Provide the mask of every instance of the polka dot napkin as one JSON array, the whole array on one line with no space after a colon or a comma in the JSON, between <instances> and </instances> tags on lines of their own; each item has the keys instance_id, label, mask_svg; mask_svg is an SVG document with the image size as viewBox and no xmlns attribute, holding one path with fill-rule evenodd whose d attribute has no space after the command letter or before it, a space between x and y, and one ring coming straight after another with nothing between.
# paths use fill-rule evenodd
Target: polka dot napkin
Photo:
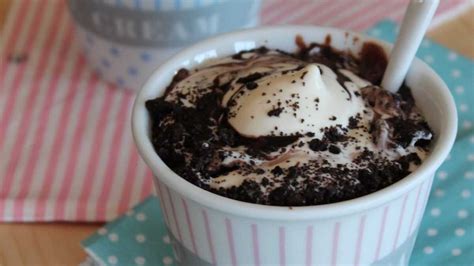
<instances>
[{"instance_id":1,"label":"polka dot napkin","mask_svg":"<svg viewBox=\"0 0 474 266\"><path fill-rule=\"evenodd\" d=\"M453 149L447 160L437 172L428 204L411 260L410 265L473 265L474 261L474 123L474 61L465 58L439 45L428 40L424 40L418 56L433 67L436 72L441 76L453 93L458 108L459 120L459 126L457 139ZM172 248L170 242L156 197L150 197L123 216L110 223L81 243L92 258L89 264L96 263L107 265L174 265ZM368 31L369 35L392 42L396 36L397 27L393 22L383 21Z\"/></svg>"},{"instance_id":2,"label":"polka dot napkin","mask_svg":"<svg viewBox=\"0 0 474 266\"><path fill-rule=\"evenodd\" d=\"M93 235L81 243L92 259L102 265L174 265L173 260L173 252L170 243L170 239L167 233L157 198L151 195L144 201L129 211L123 216L108 224L104 227L100 229Z\"/></svg>"}]
</instances>

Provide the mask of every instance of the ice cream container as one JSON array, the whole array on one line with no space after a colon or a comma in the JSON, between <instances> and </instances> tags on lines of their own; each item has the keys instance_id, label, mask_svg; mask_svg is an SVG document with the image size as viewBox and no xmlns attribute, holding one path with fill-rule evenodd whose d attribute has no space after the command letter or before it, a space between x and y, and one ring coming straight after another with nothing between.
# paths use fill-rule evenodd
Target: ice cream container
<instances>
[{"instance_id":1,"label":"ice cream container","mask_svg":"<svg viewBox=\"0 0 474 266\"><path fill-rule=\"evenodd\" d=\"M120 87L138 90L151 73L167 58L181 49L202 39L217 34L241 28L252 27L258 24L259 16L260 0L154 0L69 0L68 5L76 26L77 38L81 43L90 66L106 80Z\"/></svg>"},{"instance_id":2,"label":"ice cream container","mask_svg":"<svg viewBox=\"0 0 474 266\"><path fill-rule=\"evenodd\" d=\"M299 34L308 42L324 42L327 35L331 35L331 46L340 49L347 49L357 54L364 42L370 40L378 43L389 53L391 45L358 33L332 28L309 26L278 26L260 28L226 34L199 43L180 52L154 71L137 96L132 117L133 134L140 154L154 174L154 182L161 199L161 205L173 243L177 261L182 265L407 265L409 260L430 191L434 173L447 156L453 144L457 128L456 110L453 99L446 85L433 70L419 59L415 59L406 78L407 85L411 87L417 105L435 134L431 153L418 169L400 181L374 193L354 199L337 203L305 207L285 207L267 206L241 202L214 194L193 185L177 175L163 163L155 151L149 136L149 118L144 101L161 96L178 68L191 68L209 59L228 55L244 50L263 46L290 51L297 49L293 38Z\"/></svg>"}]
</instances>

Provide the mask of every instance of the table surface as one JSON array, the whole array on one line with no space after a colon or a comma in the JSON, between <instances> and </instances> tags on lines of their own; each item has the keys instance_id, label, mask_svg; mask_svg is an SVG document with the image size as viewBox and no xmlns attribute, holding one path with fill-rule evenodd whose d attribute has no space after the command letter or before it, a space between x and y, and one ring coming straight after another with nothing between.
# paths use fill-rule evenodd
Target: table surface
<instances>
[{"instance_id":1,"label":"table surface","mask_svg":"<svg viewBox=\"0 0 474 266\"><path fill-rule=\"evenodd\" d=\"M0 266L7 265L76 265L85 259L86 255L80 246L80 241L99 228L102 224L98 223L29 223L22 224L17 223L5 223L0 225ZM474 58L474 7L464 13L440 25L429 32L428 36L432 39L470 58ZM0 0L0 32L8 9L10 0Z\"/></svg>"}]
</instances>

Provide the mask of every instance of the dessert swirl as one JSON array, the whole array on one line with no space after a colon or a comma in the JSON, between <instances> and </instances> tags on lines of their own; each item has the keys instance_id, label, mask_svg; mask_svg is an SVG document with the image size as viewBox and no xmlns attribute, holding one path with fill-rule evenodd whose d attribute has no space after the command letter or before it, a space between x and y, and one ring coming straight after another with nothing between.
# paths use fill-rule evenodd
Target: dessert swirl
<instances>
[{"instance_id":1,"label":"dessert swirl","mask_svg":"<svg viewBox=\"0 0 474 266\"><path fill-rule=\"evenodd\" d=\"M431 131L414 104L409 89L404 86L399 94L392 94L377 86L382 72L378 69L371 71L367 69L367 61L375 61L378 68L387 62L379 46L366 43L360 59L349 53L335 50L328 45L311 44L294 54L262 48L241 52L232 56L210 61L192 70L180 69L168 87L164 96L147 102L147 106L152 120L152 141L158 154L176 173L196 185L215 193L239 200L262 204L292 206L312 205L342 201L371 193L397 181L416 169L429 152L428 145L432 137Z\"/></svg>"}]
</instances>

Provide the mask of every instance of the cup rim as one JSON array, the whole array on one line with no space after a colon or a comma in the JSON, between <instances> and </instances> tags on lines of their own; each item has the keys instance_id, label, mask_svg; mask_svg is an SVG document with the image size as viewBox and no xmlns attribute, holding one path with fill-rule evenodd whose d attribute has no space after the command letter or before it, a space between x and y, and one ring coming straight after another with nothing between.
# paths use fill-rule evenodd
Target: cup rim
<instances>
[{"instance_id":1,"label":"cup rim","mask_svg":"<svg viewBox=\"0 0 474 266\"><path fill-rule=\"evenodd\" d=\"M416 57L411 65L422 69L439 84L438 89L445 102L443 109L447 116L445 121L446 125L440 129L439 137L430 154L416 170L397 182L375 192L349 200L333 203L320 205L292 207L286 206L271 206L245 202L232 199L212 193L196 186L173 172L161 159L155 151L148 135L146 124L148 120L148 113L143 102L149 99L146 94L156 89L155 80L164 73L171 70L175 73L177 69L175 65L190 59L199 51L204 51L210 47L217 47L219 42L248 39L248 37L275 31L281 31L293 36L300 32L315 31L338 34L346 34L359 37L361 42L374 41L390 51L392 45L384 41L379 40L360 33L331 27L292 25L283 26L268 26L226 33L200 42L183 50L169 59L157 69L153 73L144 84L135 99L132 115L132 131L135 142L141 156L152 171L155 177L180 194L209 208L223 212L244 217L273 220L295 220L324 219L343 216L362 211L379 206L400 196L425 180L426 176L431 176L446 158L454 142L457 131L457 114L453 98L443 80L426 64Z\"/></svg>"}]
</instances>

